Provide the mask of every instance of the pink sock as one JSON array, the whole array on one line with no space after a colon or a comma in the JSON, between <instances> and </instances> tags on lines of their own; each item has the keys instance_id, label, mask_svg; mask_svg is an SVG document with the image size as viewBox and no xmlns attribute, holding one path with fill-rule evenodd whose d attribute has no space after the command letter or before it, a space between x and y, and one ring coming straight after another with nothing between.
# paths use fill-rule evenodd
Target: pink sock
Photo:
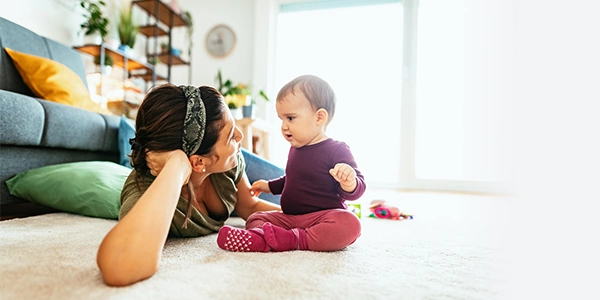
<instances>
[{"instance_id":1,"label":"pink sock","mask_svg":"<svg viewBox=\"0 0 600 300\"><path fill-rule=\"evenodd\" d=\"M236 252L270 252L270 247L266 244L263 231L259 228L257 228L246 230L240 229L226 225L225 225L218 231L217 243L220 248L226 250Z\"/></svg>"},{"instance_id":2,"label":"pink sock","mask_svg":"<svg viewBox=\"0 0 600 300\"><path fill-rule=\"evenodd\" d=\"M294 250L306 250L307 246L305 241L306 239L306 233L304 230L296 228L289 230L283 228L272 224L266 221L263 226L264 236L267 245L271 247L273 251L278 252Z\"/></svg>"}]
</instances>

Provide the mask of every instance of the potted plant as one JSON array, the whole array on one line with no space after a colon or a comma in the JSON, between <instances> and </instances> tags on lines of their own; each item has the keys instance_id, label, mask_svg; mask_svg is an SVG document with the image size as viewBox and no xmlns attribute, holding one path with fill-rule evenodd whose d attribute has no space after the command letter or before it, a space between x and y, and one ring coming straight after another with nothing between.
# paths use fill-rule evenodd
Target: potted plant
<instances>
[{"instance_id":1,"label":"potted plant","mask_svg":"<svg viewBox=\"0 0 600 300\"><path fill-rule=\"evenodd\" d=\"M191 14L191 12L186 10L182 12L182 17L185 21L186 23L188 43L188 55L191 56L191 51L193 44L193 37L192 39L193 31L193 20Z\"/></svg>"},{"instance_id":2,"label":"potted plant","mask_svg":"<svg viewBox=\"0 0 600 300\"><path fill-rule=\"evenodd\" d=\"M221 71L219 68L216 78L218 82L218 89L220 93L224 96L226 102L230 103L234 102L237 107L242 107L243 117L254 118L254 107L256 103L252 96L252 90L250 85L241 83L235 84L229 79L223 82ZM269 101L269 98L263 90L259 90L259 94L265 101Z\"/></svg>"},{"instance_id":3,"label":"potted plant","mask_svg":"<svg viewBox=\"0 0 600 300\"><path fill-rule=\"evenodd\" d=\"M168 53L169 49L169 44L167 42L163 42L160 44L161 50L161 54L165 54Z\"/></svg>"},{"instance_id":4,"label":"potted plant","mask_svg":"<svg viewBox=\"0 0 600 300\"><path fill-rule=\"evenodd\" d=\"M159 61L160 60L156 59L154 55L152 55L148 57L147 62L152 65L155 66L156 66Z\"/></svg>"},{"instance_id":5,"label":"potted plant","mask_svg":"<svg viewBox=\"0 0 600 300\"><path fill-rule=\"evenodd\" d=\"M107 55L106 54L104 60L104 65L107 66L112 66L114 62L111 56ZM97 65L101 65L100 59L100 55L94 57L94 63Z\"/></svg>"},{"instance_id":6,"label":"potted plant","mask_svg":"<svg viewBox=\"0 0 600 300\"><path fill-rule=\"evenodd\" d=\"M226 99L227 105L231 112L235 120L236 119L240 119L239 107L238 103L230 98L231 99Z\"/></svg>"},{"instance_id":7,"label":"potted plant","mask_svg":"<svg viewBox=\"0 0 600 300\"><path fill-rule=\"evenodd\" d=\"M84 32L84 36L87 38L92 38L91 43L96 44L100 44L104 39L108 33L108 27L109 21L104 15L102 11L101 6L105 6L105 2L101 0L97 1L89 0L80 0L80 5L86 12L82 14L85 18L85 22L80 25L81 28Z\"/></svg>"},{"instance_id":8,"label":"potted plant","mask_svg":"<svg viewBox=\"0 0 600 300\"><path fill-rule=\"evenodd\" d=\"M252 97L249 105L246 105L242 107L242 114L244 118L255 118L255 108L256 102L254 97ZM266 94L263 90L260 90L258 95L262 97L264 100L268 102L269 100L268 96Z\"/></svg>"},{"instance_id":9,"label":"potted plant","mask_svg":"<svg viewBox=\"0 0 600 300\"><path fill-rule=\"evenodd\" d=\"M129 7L122 9L119 15L118 32L121 44L119 47L120 50L127 52L134 47L137 35L139 31L139 26L134 23L132 11Z\"/></svg>"},{"instance_id":10,"label":"potted plant","mask_svg":"<svg viewBox=\"0 0 600 300\"><path fill-rule=\"evenodd\" d=\"M100 55L94 57L94 64L99 67L100 71L101 74L110 75L112 70L112 67L114 62L112 57L108 55L104 55L104 64L101 63L100 59Z\"/></svg>"}]
</instances>

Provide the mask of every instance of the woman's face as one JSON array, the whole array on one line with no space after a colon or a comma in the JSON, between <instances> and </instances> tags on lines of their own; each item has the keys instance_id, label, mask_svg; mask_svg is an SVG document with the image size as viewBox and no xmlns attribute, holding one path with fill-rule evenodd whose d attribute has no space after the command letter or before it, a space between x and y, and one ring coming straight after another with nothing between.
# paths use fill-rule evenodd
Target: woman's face
<instances>
[{"instance_id":1,"label":"woman's face","mask_svg":"<svg viewBox=\"0 0 600 300\"><path fill-rule=\"evenodd\" d=\"M215 160L210 168L210 172L217 173L224 172L233 168L237 165L237 156L240 151L241 143L243 136L242 132L235 126L235 123L230 111L228 109L224 120L225 124L214 147Z\"/></svg>"}]
</instances>

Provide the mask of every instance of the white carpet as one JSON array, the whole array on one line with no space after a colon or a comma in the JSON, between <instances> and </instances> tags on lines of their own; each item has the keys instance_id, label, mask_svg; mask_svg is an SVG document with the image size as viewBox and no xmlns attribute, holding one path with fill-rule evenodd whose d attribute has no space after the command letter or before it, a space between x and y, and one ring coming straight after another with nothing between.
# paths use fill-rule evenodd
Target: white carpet
<instances>
[{"instance_id":1,"label":"white carpet","mask_svg":"<svg viewBox=\"0 0 600 300\"><path fill-rule=\"evenodd\" d=\"M506 260L502 250L505 238L508 206L506 198L428 193L390 193L365 196L365 204L374 198L402 197L394 202L403 210L416 216L414 220L396 221L362 217L363 233L356 243L341 251L330 253L300 251L280 253L231 253L219 249L216 244L216 235L190 239L172 239L167 242L160 270L152 278L124 288L112 288L103 284L95 262L97 246L116 221L84 217L65 213L58 213L0 222L0 299L267 299L506 299L507 279ZM244 221L235 217L227 223L241 227Z\"/></svg>"}]
</instances>

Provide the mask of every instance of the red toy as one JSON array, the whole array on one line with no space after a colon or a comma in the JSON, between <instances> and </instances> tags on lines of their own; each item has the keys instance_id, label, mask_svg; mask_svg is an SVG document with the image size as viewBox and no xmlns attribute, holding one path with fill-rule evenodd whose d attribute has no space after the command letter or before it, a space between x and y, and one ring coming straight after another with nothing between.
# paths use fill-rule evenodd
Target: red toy
<instances>
[{"instance_id":1,"label":"red toy","mask_svg":"<svg viewBox=\"0 0 600 300\"><path fill-rule=\"evenodd\" d=\"M405 214L401 212L397 207L385 205L385 201L381 200L372 200L369 206L371 213L368 217L387 219L400 220L413 219L412 215Z\"/></svg>"}]
</instances>

